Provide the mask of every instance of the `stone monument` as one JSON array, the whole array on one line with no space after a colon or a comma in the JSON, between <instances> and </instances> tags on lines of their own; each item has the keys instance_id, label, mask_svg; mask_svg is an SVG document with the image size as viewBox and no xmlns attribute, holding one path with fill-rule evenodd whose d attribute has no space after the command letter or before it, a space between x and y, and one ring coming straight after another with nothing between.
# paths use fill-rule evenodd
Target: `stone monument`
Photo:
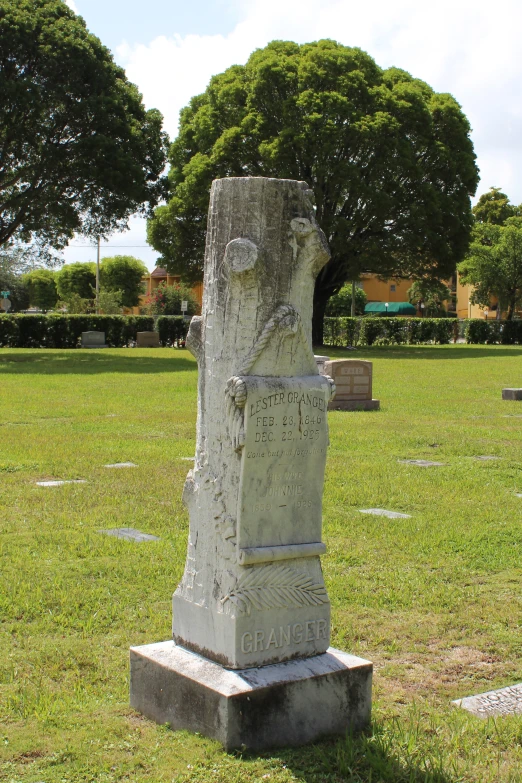
<instances>
[{"instance_id":1,"label":"stone monument","mask_svg":"<svg viewBox=\"0 0 522 783\"><path fill-rule=\"evenodd\" d=\"M327 361L324 366L324 373L333 378L336 388L335 398L330 402L328 408L332 410L379 410L381 401L372 399L372 361L343 359L339 360Z\"/></svg>"},{"instance_id":2,"label":"stone monument","mask_svg":"<svg viewBox=\"0 0 522 783\"><path fill-rule=\"evenodd\" d=\"M522 400L522 388L504 388L502 391L502 399L505 400L519 401Z\"/></svg>"},{"instance_id":3,"label":"stone monument","mask_svg":"<svg viewBox=\"0 0 522 783\"><path fill-rule=\"evenodd\" d=\"M137 347L142 348L151 347L155 348L160 346L159 332L155 331L142 331L137 333Z\"/></svg>"},{"instance_id":4,"label":"stone monument","mask_svg":"<svg viewBox=\"0 0 522 783\"><path fill-rule=\"evenodd\" d=\"M99 331L87 331L81 333L81 348L105 348L109 347L105 344L105 332Z\"/></svg>"},{"instance_id":5,"label":"stone monument","mask_svg":"<svg viewBox=\"0 0 522 783\"><path fill-rule=\"evenodd\" d=\"M198 361L199 372L196 456L182 495L190 515L190 528L185 572L173 599L173 641L131 648L131 705L156 721L191 730L219 739L228 748L244 746L254 748L303 743L324 734L361 729L370 719L372 663L329 648L330 608L319 557L326 550L321 538L323 482L328 441L327 408L335 388L331 379L319 373L311 346L312 301L315 278L329 257L324 236L316 224L308 186L301 182L260 178L229 178L212 183L206 246L202 316L192 318L186 344Z\"/></svg>"}]
</instances>

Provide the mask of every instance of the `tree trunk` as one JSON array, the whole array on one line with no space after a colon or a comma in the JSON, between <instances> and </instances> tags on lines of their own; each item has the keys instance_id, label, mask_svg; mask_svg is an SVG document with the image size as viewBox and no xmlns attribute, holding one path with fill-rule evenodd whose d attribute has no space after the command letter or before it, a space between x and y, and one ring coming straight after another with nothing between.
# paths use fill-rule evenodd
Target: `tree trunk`
<instances>
[{"instance_id":1,"label":"tree trunk","mask_svg":"<svg viewBox=\"0 0 522 783\"><path fill-rule=\"evenodd\" d=\"M514 298L510 300L507 311L506 318L507 321L511 321L513 319L515 308L515 300Z\"/></svg>"},{"instance_id":2,"label":"tree trunk","mask_svg":"<svg viewBox=\"0 0 522 783\"><path fill-rule=\"evenodd\" d=\"M316 284L314 292L312 327L312 342L314 346L319 346L323 345L324 333L324 320L326 307L331 294L327 293Z\"/></svg>"}]
</instances>

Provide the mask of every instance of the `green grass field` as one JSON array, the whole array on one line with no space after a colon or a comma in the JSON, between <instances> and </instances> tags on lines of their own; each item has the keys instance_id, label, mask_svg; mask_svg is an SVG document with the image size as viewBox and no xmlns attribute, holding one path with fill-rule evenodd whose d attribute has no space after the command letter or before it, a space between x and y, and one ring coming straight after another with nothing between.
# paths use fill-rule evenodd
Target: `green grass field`
<instances>
[{"instance_id":1,"label":"green grass field","mask_svg":"<svg viewBox=\"0 0 522 783\"><path fill-rule=\"evenodd\" d=\"M501 401L502 386L522 386L522 348L458 346L363 349L356 354L330 349L332 359L347 356L374 360L374 396L381 400L381 412L329 413L331 443L324 497L324 539L329 550L322 563L332 605L332 645L375 662L373 728L364 736L327 740L308 747L261 754L225 754L214 741L152 724L128 708L128 647L170 637L171 597L183 571L188 523L180 493L194 450L197 370L189 353L167 349L86 351L0 350L0 553L0 781L37 783L139 781L315 783L348 781L436 783L522 781L522 716L483 721L451 705L450 700L522 681L522 497L522 403ZM99 534L98 529L130 526L161 537L158 542L132 543ZM371 506L412 514L410 519L388 519L358 513ZM42 489L34 482L47 479L87 479L87 483ZM399 459L437 459L445 466L426 469L399 463ZM137 462L137 469L107 470L104 463ZM498 460L478 461L479 455L496 456Z\"/></svg>"}]
</instances>

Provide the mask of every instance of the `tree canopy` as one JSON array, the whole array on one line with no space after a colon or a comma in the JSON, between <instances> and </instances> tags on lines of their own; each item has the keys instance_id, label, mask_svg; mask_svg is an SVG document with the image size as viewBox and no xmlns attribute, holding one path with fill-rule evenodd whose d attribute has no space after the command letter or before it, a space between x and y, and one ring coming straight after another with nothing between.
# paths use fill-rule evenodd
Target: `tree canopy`
<instances>
[{"instance_id":1,"label":"tree canopy","mask_svg":"<svg viewBox=\"0 0 522 783\"><path fill-rule=\"evenodd\" d=\"M68 302L72 296L79 297L83 299L92 300L95 294L96 278L96 264L93 262L77 262L65 265L56 274L56 281L58 293L61 300Z\"/></svg>"},{"instance_id":2,"label":"tree canopy","mask_svg":"<svg viewBox=\"0 0 522 783\"><path fill-rule=\"evenodd\" d=\"M511 321L516 310L522 303L522 217L509 217L502 226L491 223L476 224L473 241L467 258L458 265L461 282L473 286L469 301L482 307L490 307L492 297L497 297L500 312L506 311L506 318Z\"/></svg>"},{"instance_id":3,"label":"tree canopy","mask_svg":"<svg viewBox=\"0 0 522 783\"><path fill-rule=\"evenodd\" d=\"M35 269L25 274L23 279L28 289L30 305L45 311L53 308L56 304L58 300L58 295L56 283L56 273L48 269Z\"/></svg>"},{"instance_id":4,"label":"tree canopy","mask_svg":"<svg viewBox=\"0 0 522 783\"><path fill-rule=\"evenodd\" d=\"M347 317L351 316L352 302L352 288L353 282L344 286L335 294L329 300L326 309L326 316L331 317L343 316ZM365 306L367 302L367 296L364 290L356 285L355 288L355 315L363 315L365 311Z\"/></svg>"},{"instance_id":5,"label":"tree canopy","mask_svg":"<svg viewBox=\"0 0 522 783\"><path fill-rule=\"evenodd\" d=\"M329 242L332 257L318 277L314 300L314 341L322 340L322 321L327 301L347 280L356 279L361 271L372 271L384 277L449 277L468 248L472 222L470 197L476 190L478 175L468 121L451 94L437 94L425 83L396 68L381 70L369 55L359 49L346 47L328 39L309 44L275 41L252 54L245 66L234 66L212 79L205 93L197 96L181 111L179 135L170 148L169 204L158 207L148 226L149 241L162 255L160 263L189 282L201 278L209 191L213 178L231 176L266 176L306 180L314 192L317 219Z\"/></svg>"},{"instance_id":6,"label":"tree canopy","mask_svg":"<svg viewBox=\"0 0 522 783\"><path fill-rule=\"evenodd\" d=\"M444 303L452 300L452 294L450 289L445 282L435 279L428 278L415 281L408 290L408 298L410 303L416 305L421 301L425 306L424 314L429 317L437 317L445 314L445 309Z\"/></svg>"},{"instance_id":7,"label":"tree canopy","mask_svg":"<svg viewBox=\"0 0 522 783\"><path fill-rule=\"evenodd\" d=\"M481 195L472 210L476 223L488 223L496 225L502 225L508 218L522 215L522 208L512 204L506 194L496 187L491 187L489 191Z\"/></svg>"},{"instance_id":8,"label":"tree canopy","mask_svg":"<svg viewBox=\"0 0 522 783\"><path fill-rule=\"evenodd\" d=\"M110 53L95 36L89 33L82 18L74 14L62 0L2 0L0 7L0 246L16 240L28 243L33 241L55 248L63 247L76 231L88 236L99 236L124 227L131 213L146 212L157 204L164 194L163 171L166 159L167 137L162 131L162 116L155 108L146 112L138 89L126 79L123 69L115 64Z\"/></svg>"},{"instance_id":9,"label":"tree canopy","mask_svg":"<svg viewBox=\"0 0 522 783\"><path fill-rule=\"evenodd\" d=\"M142 278L149 272L142 261L132 256L119 255L112 257L105 257L102 261L100 269L100 285L107 292L121 292L121 304L126 307L137 306L142 292Z\"/></svg>"}]
</instances>

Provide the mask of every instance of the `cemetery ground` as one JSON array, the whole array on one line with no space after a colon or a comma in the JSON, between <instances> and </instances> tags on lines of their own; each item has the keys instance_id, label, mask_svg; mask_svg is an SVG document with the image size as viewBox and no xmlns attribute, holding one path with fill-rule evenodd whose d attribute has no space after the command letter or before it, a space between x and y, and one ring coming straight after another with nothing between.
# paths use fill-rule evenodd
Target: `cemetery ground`
<instances>
[{"instance_id":1,"label":"cemetery ground","mask_svg":"<svg viewBox=\"0 0 522 783\"><path fill-rule=\"evenodd\" d=\"M128 647L170 638L171 597L184 569L188 518L181 501L182 486L194 452L197 370L189 352L166 349L84 351L0 350L0 563L0 780L54 783L84 781L200 781L204 783L365 781L448 783L522 780L522 716L480 719L452 705L451 700L522 682L522 567L522 403L501 401L501 388L522 385L522 348L462 345L327 351L332 358L362 358L374 361L374 397L381 399L381 412L330 412L330 438L323 511L326 554L322 560L332 608L332 645L375 662L372 729L363 736L326 740L303 748L227 754L213 741L153 724L128 708ZM157 541L133 542L102 534L98 531L127 526L160 537ZM411 515L393 519L359 513L367 508L380 508ZM444 463L427 468L401 462L412 458ZM55 479L87 482L40 487L36 482ZM137 466L112 470L104 465L131 461Z\"/></svg>"}]
</instances>

